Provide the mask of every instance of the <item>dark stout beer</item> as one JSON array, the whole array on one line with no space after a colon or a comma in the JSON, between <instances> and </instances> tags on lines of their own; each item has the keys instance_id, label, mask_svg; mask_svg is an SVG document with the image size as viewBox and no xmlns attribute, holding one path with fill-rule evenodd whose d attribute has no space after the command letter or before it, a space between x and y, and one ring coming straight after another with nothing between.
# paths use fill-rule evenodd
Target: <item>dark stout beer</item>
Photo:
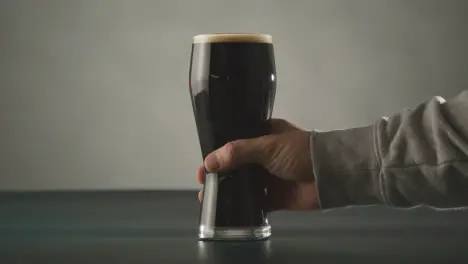
<instances>
[{"instance_id":1,"label":"dark stout beer","mask_svg":"<svg viewBox=\"0 0 468 264\"><path fill-rule=\"evenodd\" d=\"M203 159L211 152L234 140L257 137L268 133L268 122L272 113L276 88L276 75L273 46L271 36L259 34L207 34L193 37L190 72L190 87L194 115ZM204 239L261 239L270 236L270 227L266 218L265 203L265 184L266 170L258 165L250 164L227 172L207 174L201 206L199 238Z\"/></svg>"}]
</instances>

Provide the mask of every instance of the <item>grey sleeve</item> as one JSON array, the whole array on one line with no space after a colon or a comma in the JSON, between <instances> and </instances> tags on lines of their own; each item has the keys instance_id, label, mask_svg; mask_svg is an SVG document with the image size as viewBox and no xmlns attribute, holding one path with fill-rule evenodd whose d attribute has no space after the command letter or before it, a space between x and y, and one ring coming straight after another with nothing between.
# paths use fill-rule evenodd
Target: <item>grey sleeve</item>
<instances>
[{"instance_id":1,"label":"grey sleeve","mask_svg":"<svg viewBox=\"0 0 468 264\"><path fill-rule=\"evenodd\" d=\"M447 101L440 97L435 97L419 105L388 118L382 118L373 125L349 129L319 132L314 130L311 134L311 152L320 205L323 210L355 205L366 205L383 204L394 207L410 207L423 205L440 208L468 207L468 90Z\"/></svg>"}]
</instances>

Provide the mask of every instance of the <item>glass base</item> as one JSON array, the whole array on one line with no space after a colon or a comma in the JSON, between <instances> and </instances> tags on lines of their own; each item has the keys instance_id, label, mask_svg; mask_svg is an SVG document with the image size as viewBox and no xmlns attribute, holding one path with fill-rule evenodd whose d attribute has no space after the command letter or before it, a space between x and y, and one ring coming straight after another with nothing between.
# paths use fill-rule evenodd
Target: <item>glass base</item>
<instances>
[{"instance_id":1,"label":"glass base","mask_svg":"<svg viewBox=\"0 0 468 264\"><path fill-rule=\"evenodd\" d=\"M198 236L200 240L225 240L232 241L265 240L271 236L271 225L265 225L258 227L247 227L243 228L235 227L226 227L220 228L221 227L208 228L200 225Z\"/></svg>"}]
</instances>

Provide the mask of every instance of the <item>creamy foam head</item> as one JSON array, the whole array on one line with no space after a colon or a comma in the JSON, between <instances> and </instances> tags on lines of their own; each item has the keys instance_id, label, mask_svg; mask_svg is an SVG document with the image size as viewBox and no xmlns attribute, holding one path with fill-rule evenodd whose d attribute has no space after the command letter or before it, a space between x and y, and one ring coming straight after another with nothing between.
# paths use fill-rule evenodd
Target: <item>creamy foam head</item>
<instances>
[{"instance_id":1,"label":"creamy foam head","mask_svg":"<svg viewBox=\"0 0 468 264\"><path fill-rule=\"evenodd\" d=\"M221 33L217 34L203 34L197 35L193 37L193 44L202 43L212 43L233 42L245 42L268 43L272 43L272 36L267 34L260 34L250 33L252 34L244 33Z\"/></svg>"}]
</instances>

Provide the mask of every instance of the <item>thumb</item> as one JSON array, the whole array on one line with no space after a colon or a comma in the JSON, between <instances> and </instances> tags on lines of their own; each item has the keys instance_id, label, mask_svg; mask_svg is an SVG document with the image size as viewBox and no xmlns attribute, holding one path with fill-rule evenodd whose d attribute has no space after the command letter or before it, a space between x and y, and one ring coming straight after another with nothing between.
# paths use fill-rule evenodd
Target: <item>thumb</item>
<instances>
[{"instance_id":1,"label":"thumb","mask_svg":"<svg viewBox=\"0 0 468 264\"><path fill-rule=\"evenodd\" d=\"M263 136L257 138L236 140L228 143L211 153L205 158L204 165L209 172L214 172L228 170L250 163L258 163L262 165L268 160L268 156L273 143L272 136Z\"/></svg>"}]
</instances>

